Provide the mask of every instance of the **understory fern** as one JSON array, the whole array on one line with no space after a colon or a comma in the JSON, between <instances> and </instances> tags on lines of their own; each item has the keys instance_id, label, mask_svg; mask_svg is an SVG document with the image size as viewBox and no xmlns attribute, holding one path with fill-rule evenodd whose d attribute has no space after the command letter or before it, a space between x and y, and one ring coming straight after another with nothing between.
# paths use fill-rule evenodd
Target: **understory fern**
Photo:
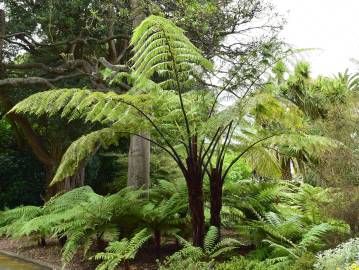
<instances>
[{"instance_id":1,"label":"understory fern","mask_svg":"<svg viewBox=\"0 0 359 270\"><path fill-rule=\"evenodd\" d=\"M230 207L225 208L224 217L224 222L236 229L246 243L256 245L256 249L252 256L261 259L267 257L280 260L283 265L294 261L309 252L319 250L326 245L325 238L329 233L334 233L345 234L350 230L347 225L341 221L331 219L324 216L320 208L327 203L331 203L330 196L330 191L304 184L298 187L292 184L285 182L276 182L262 183L255 180L249 181L242 181L237 184L242 186L240 188L235 184L230 184L226 185L225 194L225 200Z\"/></svg>"},{"instance_id":2,"label":"understory fern","mask_svg":"<svg viewBox=\"0 0 359 270\"><path fill-rule=\"evenodd\" d=\"M105 252L97 253L94 257L95 260L101 260L102 262L97 266L96 270L113 270L120 264L128 261L134 259L136 255L139 250L143 245L151 236L150 232L146 228L137 233L129 240L125 238L120 241L112 242L107 246Z\"/></svg>"},{"instance_id":3,"label":"understory fern","mask_svg":"<svg viewBox=\"0 0 359 270\"><path fill-rule=\"evenodd\" d=\"M221 257L231 254L234 250L239 248L242 244L241 242L235 239L229 238L225 238L218 242L218 230L215 226L211 226L206 234L203 248L194 246L189 242L178 235L176 236L178 240L182 246L182 249L169 257L166 263L166 265L176 264L184 260L199 261L210 261L215 259Z\"/></svg>"},{"instance_id":4,"label":"understory fern","mask_svg":"<svg viewBox=\"0 0 359 270\"><path fill-rule=\"evenodd\" d=\"M172 183L162 180L149 191L135 190L129 187L125 188L114 194L105 196L98 195L88 186L78 188L52 198L42 207L32 206L26 206L0 212L0 235L19 239L23 237L31 237L38 241L47 238L61 239L65 240L62 250L62 261L64 267L78 254L86 258L94 251L102 251L108 243L115 242L120 239L119 243L110 245L106 252L113 252L113 261L118 263L122 260L128 260L134 257L137 251L143 244L142 240L147 240L157 232L166 235L172 235L188 225L188 206L187 191L183 180L179 180ZM137 235L129 240L124 239L140 228L146 228ZM122 246L126 249L123 254L116 254L112 248ZM113 262L105 262L101 265L111 265ZM148 200L144 194L149 194Z\"/></svg>"},{"instance_id":5,"label":"understory fern","mask_svg":"<svg viewBox=\"0 0 359 270\"><path fill-rule=\"evenodd\" d=\"M0 236L4 236L16 238L19 238L23 236L21 229L24 223L28 222L42 215L44 210L40 207L34 206L23 206L25 207L20 207L5 211L0 214ZM48 232L48 229L45 229L45 231L39 229L39 234L36 235L35 238L40 238Z\"/></svg>"}]
</instances>

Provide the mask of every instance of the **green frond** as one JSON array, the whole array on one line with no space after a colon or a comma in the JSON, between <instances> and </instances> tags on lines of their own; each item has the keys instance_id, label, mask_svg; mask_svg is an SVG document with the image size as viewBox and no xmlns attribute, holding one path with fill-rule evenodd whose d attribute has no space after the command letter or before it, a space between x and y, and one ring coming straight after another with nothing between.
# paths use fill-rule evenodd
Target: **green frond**
<instances>
[{"instance_id":1,"label":"green frond","mask_svg":"<svg viewBox=\"0 0 359 270\"><path fill-rule=\"evenodd\" d=\"M244 245L239 241L239 240L231 238L225 238L223 239L213 247L212 251L210 254L210 258L216 259L217 258L221 256L230 254L233 251L239 248Z\"/></svg>"},{"instance_id":2,"label":"green frond","mask_svg":"<svg viewBox=\"0 0 359 270\"><path fill-rule=\"evenodd\" d=\"M198 66L207 69L212 69L211 63L203 57L201 53L189 40L184 34L184 31L168 19L161 17L152 15L143 21L135 30L132 37L131 42L134 54L131 60L133 72L138 76L139 83L142 79L150 78L155 72L163 78L160 86L164 89L180 91L177 84L182 84L191 79L193 73L195 73Z\"/></svg>"},{"instance_id":3,"label":"green frond","mask_svg":"<svg viewBox=\"0 0 359 270\"><path fill-rule=\"evenodd\" d=\"M98 130L82 136L71 144L63 156L61 162L51 183L52 185L74 174L81 163L85 162L87 158L91 157L94 153L98 147L106 148L117 143L119 138L124 135L113 128L103 128L105 129Z\"/></svg>"},{"instance_id":4,"label":"green frond","mask_svg":"<svg viewBox=\"0 0 359 270\"><path fill-rule=\"evenodd\" d=\"M111 242L106 248L105 252L101 252L96 254L93 258L96 260L101 260L102 262L97 266L96 270L112 270L116 268L120 264L124 262L129 260L134 259L138 251L143 245L151 236L151 235L147 229L144 229L134 235L130 240L126 239L122 239L121 241Z\"/></svg>"},{"instance_id":5,"label":"green frond","mask_svg":"<svg viewBox=\"0 0 359 270\"><path fill-rule=\"evenodd\" d=\"M218 228L211 226L208 231L206 235L205 234L204 243L204 248L206 253L210 253L212 251L216 244L218 239Z\"/></svg>"},{"instance_id":6,"label":"green frond","mask_svg":"<svg viewBox=\"0 0 359 270\"><path fill-rule=\"evenodd\" d=\"M277 249L281 251L283 251L288 255L294 257L292 258L297 258L299 257L298 254L296 254L295 250L291 249L293 248L289 248L281 244L276 243L269 240L264 240L264 242L269 243L270 247Z\"/></svg>"},{"instance_id":7,"label":"green frond","mask_svg":"<svg viewBox=\"0 0 359 270\"><path fill-rule=\"evenodd\" d=\"M320 243L320 239L327 233L332 230L332 226L329 224L325 223L321 223L321 224L316 225L311 228L304 234L302 239L299 245L302 249L306 249L312 245L318 243Z\"/></svg>"}]
</instances>

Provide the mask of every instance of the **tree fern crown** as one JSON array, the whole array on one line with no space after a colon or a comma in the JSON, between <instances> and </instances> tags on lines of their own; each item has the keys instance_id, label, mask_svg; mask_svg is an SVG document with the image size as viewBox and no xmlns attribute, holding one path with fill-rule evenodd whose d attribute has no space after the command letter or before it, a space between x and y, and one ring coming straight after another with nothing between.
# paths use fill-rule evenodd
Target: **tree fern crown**
<instances>
[{"instance_id":1,"label":"tree fern crown","mask_svg":"<svg viewBox=\"0 0 359 270\"><path fill-rule=\"evenodd\" d=\"M189 39L185 36L184 31L169 20L162 17L152 15L142 22L134 31L131 41L133 48L133 56L130 63L135 76L138 76L138 81L152 77L155 73L162 78L160 85L163 89L172 90L177 89L179 83L185 83L191 80L194 74L201 69L212 69L212 63L203 57L201 51L192 44Z\"/></svg>"}]
</instances>

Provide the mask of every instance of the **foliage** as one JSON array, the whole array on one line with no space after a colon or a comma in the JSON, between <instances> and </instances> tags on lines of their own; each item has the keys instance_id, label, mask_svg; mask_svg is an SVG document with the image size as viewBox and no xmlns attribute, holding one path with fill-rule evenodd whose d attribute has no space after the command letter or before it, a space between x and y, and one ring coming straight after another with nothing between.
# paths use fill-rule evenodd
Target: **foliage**
<instances>
[{"instance_id":1,"label":"foliage","mask_svg":"<svg viewBox=\"0 0 359 270\"><path fill-rule=\"evenodd\" d=\"M172 184L163 180L149 191L150 201L144 200L144 191L125 188L114 194L106 196L95 194L90 187L78 188L59 196L54 197L42 207L28 206L20 207L0 213L0 234L16 238L30 236L37 240L47 237L54 237L65 240L62 252L62 259L65 265L71 261L73 257L81 251L85 257L90 249L102 249L108 242L117 240L120 234L123 236L130 235L139 228L146 228L146 236L155 231L170 234L177 232L179 227L183 229L187 219L187 193L183 180Z\"/></svg>"},{"instance_id":2,"label":"foliage","mask_svg":"<svg viewBox=\"0 0 359 270\"><path fill-rule=\"evenodd\" d=\"M216 269L215 267L216 263L212 261L210 262L206 262L196 261L191 259L187 259L187 260L175 263L169 264L160 264L159 266L159 270L179 270L183 269L194 270L199 270Z\"/></svg>"},{"instance_id":3,"label":"foliage","mask_svg":"<svg viewBox=\"0 0 359 270\"><path fill-rule=\"evenodd\" d=\"M105 241L116 240L119 234L118 229L117 220L128 219L127 224L130 224L131 214L136 217L136 205L140 206L138 199L142 191L132 191L128 188L122 190L115 194L106 197L98 195L92 191L91 187L82 187L53 198L42 207L36 207L28 206L16 208L2 213L5 223L1 230L2 234L9 236L16 237L31 236L40 238L43 237L57 237L66 239L62 254L63 262L68 263L79 250L83 250L85 256L94 243L98 245ZM125 223L121 227L123 228L127 227Z\"/></svg>"},{"instance_id":4,"label":"foliage","mask_svg":"<svg viewBox=\"0 0 359 270\"><path fill-rule=\"evenodd\" d=\"M143 137L170 155L185 179L157 180L155 185L147 191L125 188L113 194L104 196L97 194L89 187L82 187L54 197L41 207L33 206L20 207L0 213L0 234L16 238L29 236L39 240L51 237L64 241L62 257L65 266L80 251L86 256L90 253L101 251L92 258L102 261L97 269L114 269L134 258L141 247L152 235L159 250L162 238L175 235L183 248L169 257L161 268L176 269L179 264L190 269L204 268L233 269L311 269L314 262L312 254L328 246L331 235L348 233L348 227L344 222L331 218L323 209L333 202L333 190L298 182L272 180L279 177L292 181L292 171L306 179L308 170L321 163L322 154L334 146L345 148L344 144L322 136L331 132L317 132L315 123L329 119L334 106L345 106L348 96L356 89L357 79L341 74L335 79L320 77L314 80L310 77L309 65L300 62L284 81L286 69L280 62L273 71L276 77L252 95L247 95L255 83L257 72L252 70L245 74L243 83L229 92L234 95L245 85L249 84L240 100L223 109L217 107L218 99L227 86L217 91L208 91L212 86L207 85L207 72L212 70L212 65L179 27L164 17L151 15L136 28L131 39L132 54L127 66L113 65L113 69L101 70L104 77L114 89L118 86L126 87L127 93L91 90L86 88L62 88L34 94L18 103L7 115L30 115L41 120L46 117L49 121L60 116L73 125L86 122L92 129L74 141L63 155L53 179L52 184L68 179L101 148L108 149L131 135L142 136L144 130L150 137ZM204 193L205 174L209 177L211 224L217 222L217 227L210 226L204 240L206 203ZM243 246L253 249L246 258L238 257L222 264L216 262L235 254L236 249ZM268 65L275 44L269 43L259 53L264 66ZM96 71L85 72L95 77L92 81L96 89L105 89L102 78L96 78L99 62L95 59ZM184 239L190 214L192 219L193 245ZM224 224L237 238L221 238L220 228ZM98 36L104 31L95 13L91 12ZM75 61L76 41L72 54L61 54L70 61ZM206 12L217 14L220 9L206 4ZM43 24L49 24L48 35L52 41L51 21L44 20ZM238 83L239 77L234 74L227 84L233 86L232 79ZM199 6L191 2L192 12L197 13ZM355 137L354 128L344 135ZM230 171L242 157L244 158L234 171ZM97 52L102 53L106 46L100 45ZM84 41L84 49L77 53L95 52L86 50ZM108 4L108 13L115 8ZM59 30L56 38L63 39ZM115 47L110 40L107 47ZM112 38L114 24L110 25ZM58 26L58 18L53 23Z\"/></svg>"},{"instance_id":5,"label":"foliage","mask_svg":"<svg viewBox=\"0 0 359 270\"><path fill-rule=\"evenodd\" d=\"M313 268L313 266L316 262L316 258L315 254L311 253L312 252L308 252L306 253L297 259L291 267L290 269L293 270L299 270L303 269L303 270L307 269L308 270L312 270Z\"/></svg>"},{"instance_id":6,"label":"foliage","mask_svg":"<svg viewBox=\"0 0 359 270\"><path fill-rule=\"evenodd\" d=\"M311 77L309 63L298 63L293 73L287 72L286 68L282 69L282 73L275 72L275 78L271 83L271 90L281 97L294 102L308 118L307 127L312 133L333 139L339 142L335 148L328 149L322 148L322 151L314 151L314 155L309 154L312 147L300 147L301 143L296 143L297 148L291 164L300 174L306 182L326 187L334 187L338 189L335 195L337 203L328 205L325 211L334 217L345 220L350 226L354 234L358 229L357 223L359 218L356 212L351 209L357 209L358 199L358 187L357 169L359 165L357 148L358 142L358 113L356 109L358 102L358 74L351 74L346 71L333 77L321 77L315 78ZM289 78L284 80L285 74ZM280 148L281 153L284 148Z\"/></svg>"},{"instance_id":7,"label":"foliage","mask_svg":"<svg viewBox=\"0 0 359 270\"><path fill-rule=\"evenodd\" d=\"M97 260L102 260L102 262L97 266L96 270L111 270L115 269L117 265L130 260L134 258L140 248L151 236L147 230L144 229L134 235L130 240L124 238L120 241L112 242L106 247L106 251L98 253L93 258Z\"/></svg>"},{"instance_id":8,"label":"foliage","mask_svg":"<svg viewBox=\"0 0 359 270\"><path fill-rule=\"evenodd\" d=\"M225 238L218 242L215 240L218 239L218 228L211 226L208 231L205 237L204 243L204 247L198 247L194 246L190 243L178 235L176 236L183 248L179 251L170 256L166 262L166 265L169 267L176 264L181 263L184 261L194 262L203 261L210 261L215 259L219 257L223 257L229 254L234 250L240 247L241 242L235 239L229 238Z\"/></svg>"},{"instance_id":9,"label":"foliage","mask_svg":"<svg viewBox=\"0 0 359 270\"><path fill-rule=\"evenodd\" d=\"M13 208L19 205L35 204L38 205L42 203L41 195L43 195L43 179L44 173L43 169L32 153L24 147L18 145L15 139L15 134L11 129L9 122L5 120L0 120L0 209L7 207Z\"/></svg>"},{"instance_id":10,"label":"foliage","mask_svg":"<svg viewBox=\"0 0 359 270\"><path fill-rule=\"evenodd\" d=\"M130 73L120 72L104 72L106 77L112 78L112 83L120 83L124 81L132 86L128 94L105 93L76 89L54 90L36 94L17 104L10 113L28 113L36 116L61 114L71 120L80 119L93 123L98 122L108 126L83 136L73 143L64 155L52 182L53 184L73 175L79 166L100 147L105 148L116 143L125 134L135 135L145 130L151 133L151 138L145 138L168 153L177 164L187 182L190 212L194 221L198 218L199 222L193 222L193 233L199 235L192 240L202 246L204 233L203 186L204 175L208 173L211 184L211 205L217 195L219 206L210 214L219 218L222 203L220 193L226 176L235 163L250 150L252 160L261 152L270 152L262 148L262 142L279 135L274 132L285 127L285 132L300 126L301 120L295 107L288 103L279 102L275 97L271 97L270 102L263 106L269 95L260 95L249 99L253 103L244 113L238 103L223 112L215 113L215 105L211 107L209 101L216 102L218 97L192 90L198 80L198 75L212 68L211 63L203 57L200 50L196 48L184 34L182 30L167 19L157 16L149 16L135 30L131 40L133 55L131 61ZM223 166L225 158L234 133L241 134L233 137L241 142L235 149L238 153L225 169ZM266 172L271 172L276 163L261 159L272 166L265 166ZM213 177L213 171L220 171L218 180ZM218 192L214 192L214 181L219 183ZM251 125L250 117L255 117L257 121ZM274 125L278 118L282 118L280 125ZM250 132L250 128L254 129L261 126L263 128ZM230 118L223 116L230 112ZM182 150L175 150L179 144ZM258 167L255 170L265 174ZM147 124L139 126L140 121ZM197 199L199 203L190 203ZM221 224L214 224L220 229ZM205 142L210 137L210 143ZM247 129L245 133L240 131Z\"/></svg>"},{"instance_id":11,"label":"foliage","mask_svg":"<svg viewBox=\"0 0 359 270\"><path fill-rule=\"evenodd\" d=\"M215 269L222 270L240 269L257 270L268 270L266 269L272 270L279 269L277 265L276 266L276 261L269 261L271 260L263 261L254 260L246 259L245 257L239 256L241 257L234 257L229 261L222 264L219 264L217 268Z\"/></svg>"},{"instance_id":12,"label":"foliage","mask_svg":"<svg viewBox=\"0 0 359 270\"><path fill-rule=\"evenodd\" d=\"M252 175L252 170L249 164L244 160L239 160L233 168L228 174L226 182L236 182L240 180L247 179ZM225 163L225 167L227 167L230 163L230 161L234 159L236 154L232 153L228 153L226 156Z\"/></svg>"},{"instance_id":13,"label":"foliage","mask_svg":"<svg viewBox=\"0 0 359 270\"><path fill-rule=\"evenodd\" d=\"M24 206L1 212L0 211L1 223L0 236L11 236L15 238L18 238L22 236L21 231L22 226L33 219L37 217L42 215L42 208L35 206ZM40 237L42 237L49 231L45 229L40 231Z\"/></svg>"},{"instance_id":14,"label":"foliage","mask_svg":"<svg viewBox=\"0 0 359 270\"><path fill-rule=\"evenodd\" d=\"M179 265L194 269L206 269L202 267L225 269L244 265L250 269L310 269L314 258L309 254L326 246L325 239L332 231L342 232L347 230L344 224L334 220L327 219L320 209L322 204L330 203L330 191L310 186L305 184L299 187L286 182L247 180L240 180L235 183L231 182L226 183L223 216L223 221L228 228L235 229L241 237L241 241L231 238L225 238L217 244L218 230L211 226L206 236L204 248L196 247L180 236L176 236L183 248L169 257L161 269L175 269ZM126 239L111 243L104 253L100 253L96 258L105 260L100 266L109 269L132 258L145 240L159 231L163 236L170 236L174 233L184 233L188 220L187 191L184 181L180 180L173 182L161 181L148 191L148 199L144 200L142 191L133 191L128 188L109 196L96 195L89 187L80 188L53 198L42 207L27 206L13 209L1 213L0 234L15 237L30 236L38 240L44 237L58 237L66 239L63 249L63 260L65 264L71 261L72 257L81 250L85 256L90 249L101 250L109 242L117 240L121 233L121 237L130 236L140 228L145 228L140 237ZM234 254L236 249L253 244L257 248L251 252L248 259L239 258L222 264L215 262L218 258L222 259ZM138 243L134 249L128 250L130 243Z\"/></svg>"},{"instance_id":15,"label":"foliage","mask_svg":"<svg viewBox=\"0 0 359 270\"><path fill-rule=\"evenodd\" d=\"M6 32L9 36L4 43L4 68L1 72L6 80L2 81L10 91L4 91L2 101L8 98L14 103L32 94L49 88L84 87L104 90L127 91L132 86L130 80L110 86L100 75L107 62L128 71L128 61L131 56L129 42L133 26L132 22L139 13L160 15L165 18L169 18L186 31L189 40L202 50L208 59L214 59L218 52L229 66L221 83L239 87L242 80L250 84L274 59L281 44L276 36L282 25L282 21L271 5L263 1L238 1L220 2L216 4L212 1L135 1L140 5L139 11L127 1L117 1L81 0L63 3L60 1L44 0L40 2L15 2L11 0L5 0L3 7L6 17ZM41 139L41 149L47 152L56 165L49 166L47 177L51 178L65 150L71 141L84 133L86 125L78 122L72 125L61 121L55 115L52 119L48 117L34 118L26 116L31 128ZM242 30L242 20L249 24L256 24L259 17L265 17L271 13L271 18L263 26L255 27L255 32L251 26ZM246 36L246 43L227 45L233 34ZM174 34L172 22L157 19L157 27L161 24L169 34ZM33 136L25 132L24 136L34 146ZM232 64L235 58L241 70ZM201 87L207 88L207 82L201 82ZM241 78L240 82L230 77L235 76ZM10 103L4 112L9 110L12 105ZM15 117L15 125L19 125L19 121ZM198 75L201 71L196 69L194 73ZM37 155L40 160L45 163L42 157ZM19 14L25 17L19 20ZM197 83L194 88L200 88Z\"/></svg>"},{"instance_id":16,"label":"foliage","mask_svg":"<svg viewBox=\"0 0 359 270\"><path fill-rule=\"evenodd\" d=\"M149 191L149 199L141 209L141 216L145 225L154 233L163 233L170 235L184 229L189 222L188 211L188 195L185 183L183 179L179 179L171 182L163 180L159 180L158 184L153 186Z\"/></svg>"},{"instance_id":17,"label":"foliage","mask_svg":"<svg viewBox=\"0 0 359 270\"><path fill-rule=\"evenodd\" d=\"M315 262L314 255L309 253L297 259L294 263L290 264L283 264L280 258L278 259L266 259L262 261L257 260L243 257L241 256L237 257L233 257L230 261L219 264L215 269L218 270L244 269L253 270L268 270L266 269L273 270L308 270L312 269L314 262Z\"/></svg>"},{"instance_id":18,"label":"foliage","mask_svg":"<svg viewBox=\"0 0 359 270\"><path fill-rule=\"evenodd\" d=\"M266 257L279 258L284 263L290 264L307 253L307 252L319 250L326 245L325 238L329 233L337 232L342 233L348 232L348 227L343 222L336 220L332 220L326 217L321 209L321 205L323 205L331 203L331 192L327 190L305 184L298 187L292 184L285 182L261 182L250 180L252 181L241 181L235 185L226 185L225 201L228 207L224 209L224 219L228 225L236 228L241 236L248 240L248 244L256 244L256 249L251 255L257 258L262 259Z\"/></svg>"},{"instance_id":19,"label":"foliage","mask_svg":"<svg viewBox=\"0 0 359 270\"><path fill-rule=\"evenodd\" d=\"M70 212L64 213L68 218L63 218L61 223L54 227L54 233L67 239L63 249L63 261L66 263L71 261L73 257L80 249L84 250L84 256L94 243L101 248L101 244L111 241L117 240L119 234L122 229L125 233L126 225L131 225L131 220L136 216L138 209L134 205L140 206L138 198L141 194L140 191L135 192L128 188L120 191L112 195L104 197L91 192L87 202L81 203ZM117 224L118 220L128 219L127 223L122 223L122 227ZM52 221L55 218L50 217Z\"/></svg>"},{"instance_id":20,"label":"foliage","mask_svg":"<svg viewBox=\"0 0 359 270\"><path fill-rule=\"evenodd\" d=\"M140 26L136 28L131 39L134 54L131 60L133 62L132 67L134 71L133 75L136 79L137 88L146 87L144 83L156 73L163 78L159 84L162 89L169 90L175 90L179 91L177 83L188 84L188 80L193 76L194 67L203 67L207 69L211 69L211 63L203 57L199 49L196 48L184 34L183 30L175 25L172 21L156 16L151 16L142 22Z\"/></svg>"},{"instance_id":21,"label":"foliage","mask_svg":"<svg viewBox=\"0 0 359 270\"><path fill-rule=\"evenodd\" d=\"M332 249L326 250L317 254L317 261L314 266L314 269L319 270L325 270L348 269L355 269L355 263L359 264L359 238L353 238L344 243L343 243Z\"/></svg>"}]
</instances>

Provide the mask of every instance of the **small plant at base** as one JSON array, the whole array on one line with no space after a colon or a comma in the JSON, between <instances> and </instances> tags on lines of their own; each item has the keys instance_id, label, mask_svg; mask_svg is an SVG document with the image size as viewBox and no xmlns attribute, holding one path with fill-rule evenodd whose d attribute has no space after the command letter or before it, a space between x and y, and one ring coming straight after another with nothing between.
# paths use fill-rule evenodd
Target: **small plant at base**
<instances>
[{"instance_id":1,"label":"small plant at base","mask_svg":"<svg viewBox=\"0 0 359 270\"><path fill-rule=\"evenodd\" d=\"M221 256L227 255L242 245L238 240L230 238L226 238L218 242L218 230L215 226L211 226L208 231L205 237L204 242L204 248L194 246L189 242L179 236L176 236L183 248L179 251L170 256L165 264L167 266L177 262L191 261L195 262L202 261L211 261Z\"/></svg>"},{"instance_id":2,"label":"small plant at base","mask_svg":"<svg viewBox=\"0 0 359 270\"><path fill-rule=\"evenodd\" d=\"M357 269L354 267L358 267L359 261L359 238L355 238L339 245L335 248L331 249L321 252L317 255L317 261L314 266L314 270L334 270L341 269L339 270L346 269Z\"/></svg>"},{"instance_id":3,"label":"small plant at base","mask_svg":"<svg viewBox=\"0 0 359 270\"><path fill-rule=\"evenodd\" d=\"M104 252L97 253L93 258L96 260L102 260L102 262L97 266L96 270L112 270L116 268L119 264L128 262L130 260L134 259L136 255L139 250L143 245L151 236L150 232L146 228L134 235L130 240L125 238L120 241L112 242L110 243Z\"/></svg>"}]
</instances>

